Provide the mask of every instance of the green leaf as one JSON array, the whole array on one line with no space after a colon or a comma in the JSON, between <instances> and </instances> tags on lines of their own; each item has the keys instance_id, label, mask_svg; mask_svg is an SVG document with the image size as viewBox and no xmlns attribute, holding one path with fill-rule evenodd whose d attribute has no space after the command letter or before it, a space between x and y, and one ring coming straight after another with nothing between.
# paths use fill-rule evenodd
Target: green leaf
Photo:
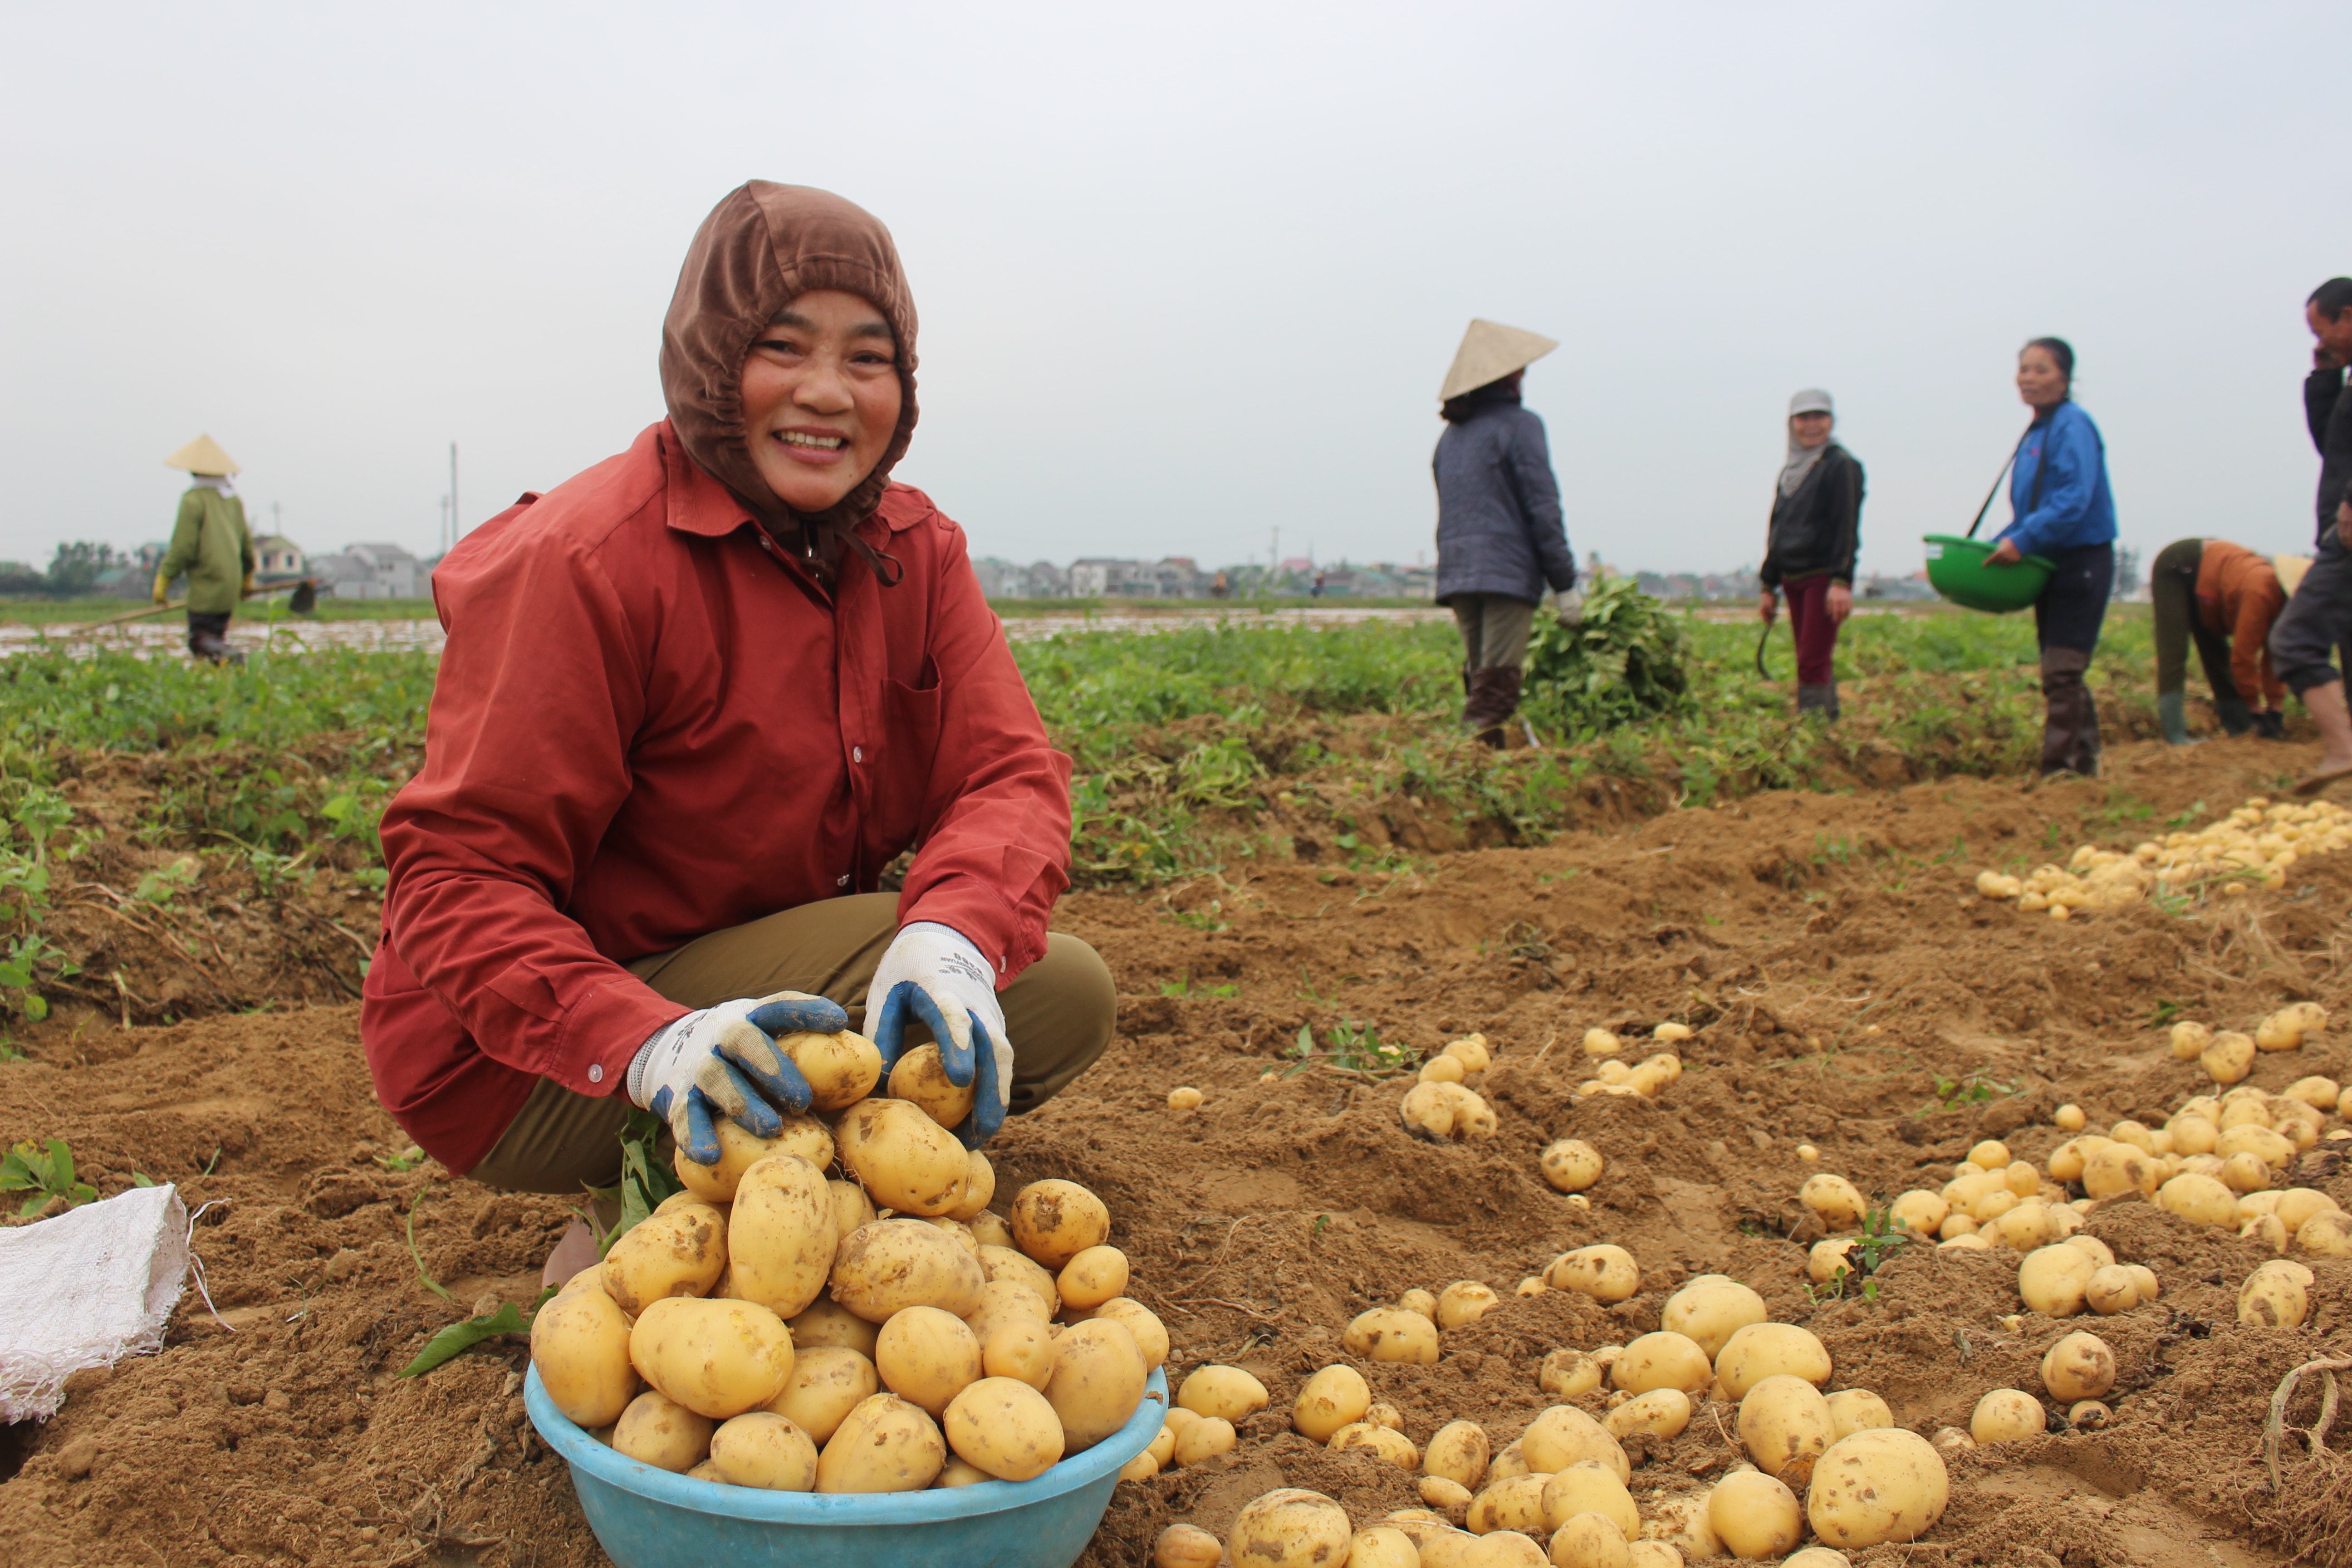
<instances>
[{"instance_id":1,"label":"green leaf","mask_svg":"<svg viewBox=\"0 0 2352 1568\"><path fill-rule=\"evenodd\" d=\"M556 1294L559 1287L551 1284L543 1289L526 1314L511 1302L501 1302L496 1311L472 1317L443 1328L430 1338L418 1355L396 1375L403 1378L420 1376L482 1342L503 1334L528 1332L536 1311Z\"/></svg>"},{"instance_id":2,"label":"green leaf","mask_svg":"<svg viewBox=\"0 0 2352 1568\"><path fill-rule=\"evenodd\" d=\"M36 994L27 994L23 1004L24 1012L27 1019L33 1022L39 1022L48 1017L49 1008L46 999Z\"/></svg>"},{"instance_id":3,"label":"green leaf","mask_svg":"<svg viewBox=\"0 0 2352 1568\"><path fill-rule=\"evenodd\" d=\"M662 1201L685 1189L668 1164L659 1158L658 1142L666 1124L651 1112L632 1110L622 1131L623 1166L621 1187L621 1220L604 1240L604 1251L622 1235L650 1215Z\"/></svg>"},{"instance_id":4,"label":"green leaf","mask_svg":"<svg viewBox=\"0 0 2352 1568\"><path fill-rule=\"evenodd\" d=\"M420 1191L416 1199L413 1201L406 1220L406 1242L419 1278L429 1289L445 1300L454 1302L455 1299L451 1292L431 1277L425 1267L414 1237L415 1215L425 1196L429 1195L430 1188Z\"/></svg>"}]
</instances>

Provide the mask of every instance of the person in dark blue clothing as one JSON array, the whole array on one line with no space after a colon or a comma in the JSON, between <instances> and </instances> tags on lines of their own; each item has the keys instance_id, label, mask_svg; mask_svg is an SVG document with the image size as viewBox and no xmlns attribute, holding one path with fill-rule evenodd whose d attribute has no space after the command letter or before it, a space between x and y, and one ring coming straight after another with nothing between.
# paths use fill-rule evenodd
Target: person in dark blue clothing
<instances>
[{"instance_id":1,"label":"person in dark blue clothing","mask_svg":"<svg viewBox=\"0 0 2352 1568\"><path fill-rule=\"evenodd\" d=\"M2034 610L2046 714L2040 772L2096 775L2100 746L2096 710L2085 679L2114 582L2116 518L2100 433L2089 416L2070 399L2074 352L2063 339L2037 338L2021 351L2016 385L2035 416L2016 455L2011 480L2013 518L1986 564L2013 564L2028 554L2041 555L2057 565Z\"/></svg>"},{"instance_id":2,"label":"person in dark blue clothing","mask_svg":"<svg viewBox=\"0 0 2352 1568\"><path fill-rule=\"evenodd\" d=\"M1436 601L1452 608L1465 645L1465 727L1489 746L1503 747L1523 683L1523 665L1535 611L1549 588L1562 617L1573 624L1582 617L1575 562L1564 533L1559 489L1550 465L1543 422L1520 404L1519 388L1525 366L1558 346L1551 339L1485 321L1473 321L1439 395L1446 424L1433 461L1438 497Z\"/></svg>"}]
</instances>

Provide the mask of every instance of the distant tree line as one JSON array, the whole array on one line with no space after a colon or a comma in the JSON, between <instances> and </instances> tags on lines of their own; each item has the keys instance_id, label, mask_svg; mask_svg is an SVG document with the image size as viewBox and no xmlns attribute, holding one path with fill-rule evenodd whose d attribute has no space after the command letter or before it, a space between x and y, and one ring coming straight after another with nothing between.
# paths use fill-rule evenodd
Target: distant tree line
<instances>
[{"instance_id":1,"label":"distant tree line","mask_svg":"<svg viewBox=\"0 0 2352 1568\"><path fill-rule=\"evenodd\" d=\"M0 598L71 598L93 595L101 592L100 580L105 574L139 564L135 556L105 543L83 541L59 543L47 572L23 563L0 561Z\"/></svg>"}]
</instances>

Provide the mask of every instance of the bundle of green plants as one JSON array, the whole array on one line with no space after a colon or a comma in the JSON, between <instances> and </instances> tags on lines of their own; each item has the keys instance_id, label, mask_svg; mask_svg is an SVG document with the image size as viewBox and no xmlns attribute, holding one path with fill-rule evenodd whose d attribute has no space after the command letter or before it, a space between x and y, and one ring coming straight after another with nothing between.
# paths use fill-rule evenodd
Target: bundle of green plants
<instances>
[{"instance_id":1,"label":"bundle of green plants","mask_svg":"<svg viewBox=\"0 0 2352 1568\"><path fill-rule=\"evenodd\" d=\"M1691 642L1681 619L1656 599L1641 592L1632 577L1610 577L1592 585L1587 593L1583 617L1574 626L1549 615L1540 616L1531 639L1526 668L1526 706L1539 726L1545 722L1566 736L1588 735L1658 716L1687 714L1695 710L1689 670Z\"/></svg>"}]
</instances>

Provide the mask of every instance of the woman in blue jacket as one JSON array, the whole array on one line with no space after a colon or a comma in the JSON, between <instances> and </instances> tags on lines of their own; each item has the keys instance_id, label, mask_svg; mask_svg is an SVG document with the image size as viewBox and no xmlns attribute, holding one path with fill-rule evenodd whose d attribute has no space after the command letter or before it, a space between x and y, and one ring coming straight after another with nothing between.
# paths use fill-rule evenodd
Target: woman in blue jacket
<instances>
[{"instance_id":1,"label":"woman in blue jacket","mask_svg":"<svg viewBox=\"0 0 2352 1568\"><path fill-rule=\"evenodd\" d=\"M2100 434L2090 416L2070 399L2074 353L2063 339L2039 337L2021 351L2016 384L2035 416L2019 447L2011 480L2013 520L1986 563L2001 566L2035 553L2054 562L2056 570L2034 606L2046 715L2040 770L2045 775L2070 771L2087 777L2096 775L2100 745L2095 704L2084 680L2114 582L2115 513Z\"/></svg>"}]
</instances>

